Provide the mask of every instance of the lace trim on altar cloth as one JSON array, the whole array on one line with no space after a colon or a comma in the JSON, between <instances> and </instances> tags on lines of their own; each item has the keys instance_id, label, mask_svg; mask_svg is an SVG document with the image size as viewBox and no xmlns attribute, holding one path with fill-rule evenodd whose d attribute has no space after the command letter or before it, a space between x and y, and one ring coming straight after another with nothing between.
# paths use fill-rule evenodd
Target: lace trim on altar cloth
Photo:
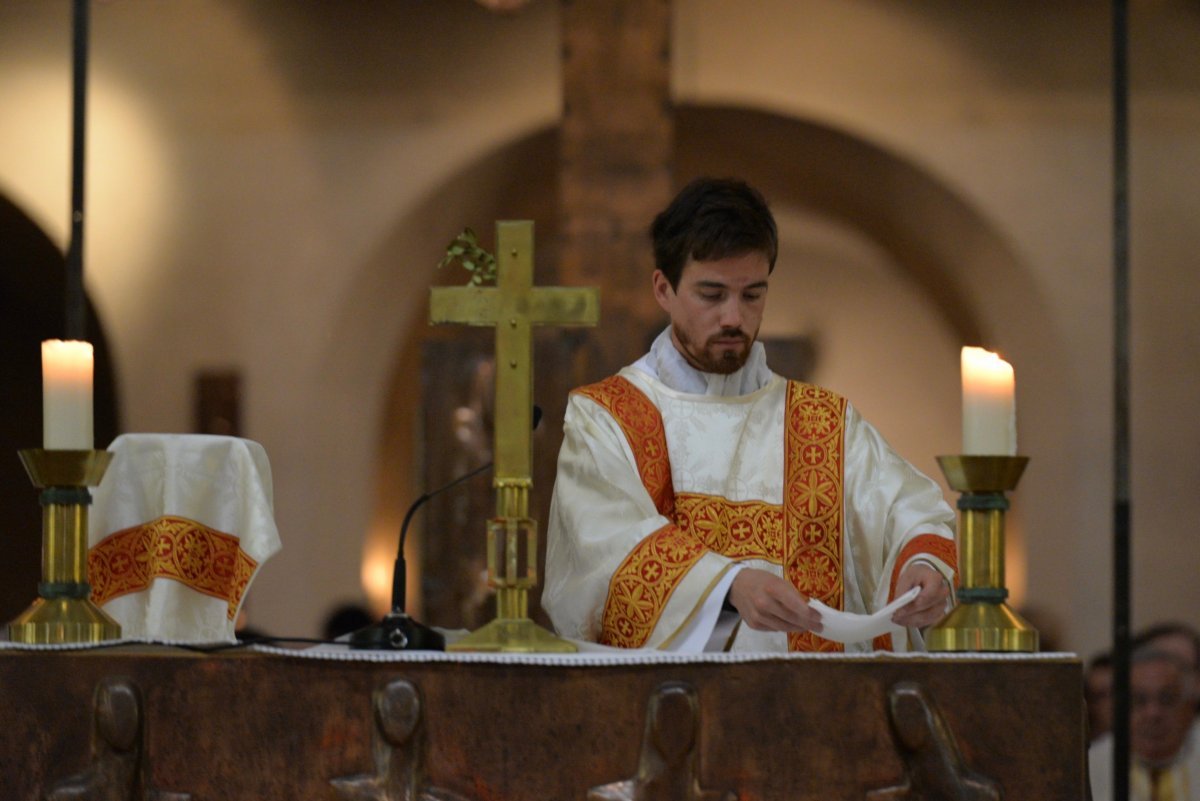
<instances>
[{"instance_id":1,"label":"lace trim on altar cloth","mask_svg":"<svg viewBox=\"0 0 1200 801\"><path fill-rule=\"evenodd\" d=\"M542 666L615 666L675 664L731 664L769 661L828 660L883 661L897 659L915 659L944 660L967 659L983 661L1078 660L1078 655L1070 653L1022 654L998 654L902 653L880 652L861 654L829 653L768 653L734 652L691 654L668 653L649 649L584 651L574 654L498 654L494 653L358 651L339 646L294 650L259 645L251 647L253 651L299 658L377 662L497 663Z\"/></svg>"},{"instance_id":2,"label":"lace trim on altar cloth","mask_svg":"<svg viewBox=\"0 0 1200 801\"><path fill-rule=\"evenodd\" d=\"M911 652L835 653L784 653L736 652L689 654L670 653L649 649L617 649L586 642L575 642L582 651L573 654L525 653L477 653L422 651L385 651L353 650L342 644L323 644L305 648L290 648L260 644L230 647L226 644L213 644L224 647L218 653L229 651L247 652L300 659L358 662L401 662L488 663L553 667L588 667L681 664L732 664L775 661L833 660L866 662L877 661L1078 661L1079 655L1068 652L1027 653L976 653L972 652L934 653ZM197 651L195 644L131 638L94 643L29 644L0 641L0 651L90 651L121 646L145 646L184 647Z\"/></svg>"}]
</instances>

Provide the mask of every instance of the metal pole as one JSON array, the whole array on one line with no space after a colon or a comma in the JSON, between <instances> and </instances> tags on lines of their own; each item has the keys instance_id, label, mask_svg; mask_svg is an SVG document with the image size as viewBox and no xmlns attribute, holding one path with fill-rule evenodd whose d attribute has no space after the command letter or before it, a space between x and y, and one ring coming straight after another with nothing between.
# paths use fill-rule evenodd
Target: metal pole
<instances>
[{"instance_id":1,"label":"metal pole","mask_svg":"<svg viewBox=\"0 0 1200 801\"><path fill-rule=\"evenodd\" d=\"M66 261L65 308L65 334L67 339L86 340L85 319L85 300L83 282L84 196L88 41L89 15L89 0L74 0L73 16L72 162L71 232Z\"/></svg>"},{"instance_id":2,"label":"metal pole","mask_svg":"<svg viewBox=\"0 0 1200 801\"><path fill-rule=\"evenodd\" d=\"M1113 0L1113 296L1114 314L1114 445L1113 630L1113 788L1115 801L1128 801L1130 770L1130 705L1131 505L1130 491L1129 280L1128 93L1128 0Z\"/></svg>"}]
</instances>

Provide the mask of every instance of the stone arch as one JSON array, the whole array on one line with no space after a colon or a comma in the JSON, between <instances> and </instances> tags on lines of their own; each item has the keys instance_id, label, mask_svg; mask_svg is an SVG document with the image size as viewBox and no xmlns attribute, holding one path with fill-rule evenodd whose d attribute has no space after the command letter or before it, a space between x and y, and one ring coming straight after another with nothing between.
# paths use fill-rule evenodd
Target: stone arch
<instances>
[{"instance_id":1,"label":"stone arch","mask_svg":"<svg viewBox=\"0 0 1200 801\"><path fill-rule=\"evenodd\" d=\"M827 125L739 107L686 106L677 111L678 175L717 173L744 176L776 203L789 203L844 222L884 248L907 275L921 287L956 335L964 341L983 342L1000 336L973 297L966 274L973 271L994 271L1031 288L1033 283L1023 265L990 223L965 199L928 172L902 156L860 137Z\"/></svg>"}]
</instances>

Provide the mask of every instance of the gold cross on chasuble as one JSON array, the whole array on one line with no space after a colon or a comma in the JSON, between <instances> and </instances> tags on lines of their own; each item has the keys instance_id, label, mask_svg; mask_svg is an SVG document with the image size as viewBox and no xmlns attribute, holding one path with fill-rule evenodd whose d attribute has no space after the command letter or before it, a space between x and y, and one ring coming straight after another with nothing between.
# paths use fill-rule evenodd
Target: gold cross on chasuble
<instances>
[{"instance_id":1,"label":"gold cross on chasuble","mask_svg":"<svg viewBox=\"0 0 1200 801\"><path fill-rule=\"evenodd\" d=\"M497 617L491 623L448 646L448 650L528 652L576 650L575 646L540 628L528 616L528 592L537 582L536 521L529 517L528 500L532 482L532 325L595 325L600 315L597 288L533 287L533 223L529 221L502 221L497 223L496 287L439 287L431 289L430 323L455 323L495 327L494 487L497 495L497 516L488 522L488 584L497 590Z\"/></svg>"},{"instance_id":2,"label":"gold cross on chasuble","mask_svg":"<svg viewBox=\"0 0 1200 801\"><path fill-rule=\"evenodd\" d=\"M494 458L494 482L532 480L531 420L532 408L532 325L595 326L599 318L599 294L597 288L533 287L533 223L529 221L499 221L496 227L497 286L438 287L431 289L430 323L454 323L496 327L495 360L496 364Z\"/></svg>"}]
</instances>

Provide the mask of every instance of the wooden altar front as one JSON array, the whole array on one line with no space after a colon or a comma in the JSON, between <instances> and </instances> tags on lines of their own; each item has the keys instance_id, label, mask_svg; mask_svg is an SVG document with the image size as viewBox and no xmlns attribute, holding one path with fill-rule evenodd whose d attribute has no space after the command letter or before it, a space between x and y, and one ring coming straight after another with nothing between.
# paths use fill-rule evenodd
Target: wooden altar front
<instances>
[{"instance_id":1,"label":"wooden altar front","mask_svg":"<svg viewBox=\"0 0 1200 801\"><path fill-rule=\"evenodd\" d=\"M1081 664L1071 655L799 657L522 657L431 654L367 661L255 652L202 655L159 646L125 646L82 651L0 650L0 796L15 801L55 798L143 798L241 801L360 798L507 801L674 799L789 801L848 799L1085 799L1086 777ZM101 784L126 783L133 789L112 791Z\"/></svg>"}]
</instances>

